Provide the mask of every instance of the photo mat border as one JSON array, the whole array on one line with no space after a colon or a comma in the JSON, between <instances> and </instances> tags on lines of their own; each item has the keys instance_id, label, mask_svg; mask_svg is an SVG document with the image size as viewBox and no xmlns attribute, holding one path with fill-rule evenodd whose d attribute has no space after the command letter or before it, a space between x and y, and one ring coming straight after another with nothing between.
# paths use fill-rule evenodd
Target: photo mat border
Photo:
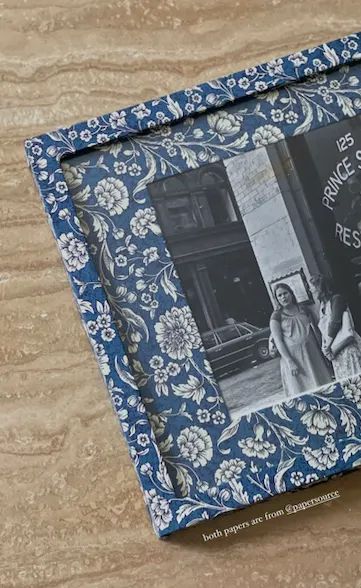
<instances>
[{"instance_id":1,"label":"photo mat border","mask_svg":"<svg viewBox=\"0 0 361 588\"><path fill-rule=\"evenodd\" d=\"M198 86L193 89L169 95L157 101L149 102L95 119L28 140L25 145L28 161L38 186L51 227L58 242L84 325L91 318L97 318L109 308L105 294L89 252L86 238L81 232L74 205L59 162L66 156L74 155L80 151L119 139L135 136L147 130L178 121L190 115L225 106L268 90L279 88L340 66L356 63L361 57L361 35L357 34L283 58L282 72L277 60ZM138 476L143 489L155 531L160 537L193 523L250 504L242 487L235 481L233 493L239 493L238 505L228 506L226 498L220 505L211 500L202 502L176 496L169 482L165 464L162 458L131 371L124 362L120 368L118 358L126 355L122 340L117 334L112 341L92 343L117 414L123 429ZM68 233L67 221L59 217L59 211L66 208L70 213L71 221L76 229L83 259L80 263L70 266L67 248L62 246L62 236ZM356 447L350 447L348 465L338 463L326 471L329 476L360 465ZM144 461L141 456L141 448L137 442L138 435L147 435L151 441L148 447L146 461L152 465L154 475L144 475ZM271 495L295 488L289 484L285 484L281 467L277 473L278 487L274 482ZM191 95L195 92L201 96L200 102L195 105L191 102ZM339 454L337 444L326 445L330 453ZM156 115L161 110L166 119L160 122ZM96 289L83 288L84 284L97 284ZM109 373L104 367L104 356L108 357ZM144 177L144 190L149 179ZM148 110L148 116L138 116ZM207 98L212 95L211 105ZM321 450L321 446L310 451Z\"/></svg>"}]
</instances>

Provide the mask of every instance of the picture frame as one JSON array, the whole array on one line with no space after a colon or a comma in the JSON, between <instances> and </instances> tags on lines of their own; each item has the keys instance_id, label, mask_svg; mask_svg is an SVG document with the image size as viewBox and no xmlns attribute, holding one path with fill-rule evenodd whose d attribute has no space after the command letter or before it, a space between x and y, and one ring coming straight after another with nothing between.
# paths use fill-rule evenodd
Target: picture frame
<instances>
[{"instance_id":1,"label":"picture frame","mask_svg":"<svg viewBox=\"0 0 361 588\"><path fill-rule=\"evenodd\" d=\"M274 287L281 282L286 283L292 288L295 293L298 302L303 303L313 303L314 301L307 279L305 275L304 269L301 267L300 269L285 275L282 275L270 281L269 285L271 290L274 291Z\"/></svg>"},{"instance_id":2,"label":"picture frame","mask_svg":"<svg viewBox=\"0 0 361 588\"><path fill-rule=\"evenodd\" d=\"M259 148L357 117L361 112L361 34L356 34L160 98L26 140L26 153L65 266L79 311L128 445L155 531L160 538L193 524L355 468L361 464L361 381L357 376L349 377L342 384L330 382L321 392L309 393L231 419L210 365L200 334L177 274L149 192L149 186L160 180L251 153ZM179 230L186 225L202 230L202 217L188 218L186 213ZM327 202L331 210L336 199L329 190ZM339 149L347 148L347 132ZM304 283L301 272L294 274Z\"/></svg>"}]
</instances>

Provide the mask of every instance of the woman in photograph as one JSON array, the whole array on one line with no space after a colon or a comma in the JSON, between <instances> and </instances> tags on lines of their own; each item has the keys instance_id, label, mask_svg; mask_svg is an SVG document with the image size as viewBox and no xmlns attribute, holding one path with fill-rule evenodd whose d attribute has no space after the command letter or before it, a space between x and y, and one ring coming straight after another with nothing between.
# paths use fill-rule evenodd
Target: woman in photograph
<instances>
[{"instance_id":1,"label":"woman in photograph","mask_svg":"<svg viewBox=\"0 0 361 588\"><path fill-rule=\"evenodd\" d=\"M355 330L353 324L352 316L346 302L342 296L335 292L330 279L322 275L311 276L310 284L320 303L319 317L319 321L318 325L322 335L322 349L324 354L332 363L333 369L337 380L361 373L361 338ZM334 342L342 330L346 331L339 338L339 344L340 350L336 352ZM348 327L343 326L343 318L346 311L348 314L347 321Z\"/></svg>"},{"instance_id":2,"label":"woman in photograph","mask_svg":"<svg viewBox=\"0 0 361 588\"><path fill-rule=\"evenodd\" d=\"M277 283L274 292L278 307L273 313L270 320L271 333L278 351L281 357L280 363L282 383L286 397L294 396L303 392L317 388L330 382L332 378L330 371L321 350L321 337L319 342L316 335L317 327L313 322L313 318L308 308L303 304L299 304L292 289L285 283Z\"/></svg>"}]
</instances>

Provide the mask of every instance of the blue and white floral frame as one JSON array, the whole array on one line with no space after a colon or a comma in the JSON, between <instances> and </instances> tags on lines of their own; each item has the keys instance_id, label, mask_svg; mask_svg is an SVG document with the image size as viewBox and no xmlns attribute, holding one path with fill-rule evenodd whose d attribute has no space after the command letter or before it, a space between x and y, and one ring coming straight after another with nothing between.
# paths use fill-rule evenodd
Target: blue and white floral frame
<instances>
[{"instance_id":1,"label":"blue and white floral frame","mask_svg":"<svg viewBox=\"0 0 361 588\"><path fill-rule=\"evenodd\" d=\"M184 296L149 199L147 185L157 179L227 157L361 113L361 34L354 35L151 101L27 140L26 153L65 265L80 312L129 447L156 534L164 536L192 524L361 465L361 380L356 379L330 386L320 394L312 394L251 414L234 423L229 420L202 346L198 331ZM100 250L91 240L87 217L101 244ZM91 214L97 204L105 214Z\"/></svg>"}]
</instances>

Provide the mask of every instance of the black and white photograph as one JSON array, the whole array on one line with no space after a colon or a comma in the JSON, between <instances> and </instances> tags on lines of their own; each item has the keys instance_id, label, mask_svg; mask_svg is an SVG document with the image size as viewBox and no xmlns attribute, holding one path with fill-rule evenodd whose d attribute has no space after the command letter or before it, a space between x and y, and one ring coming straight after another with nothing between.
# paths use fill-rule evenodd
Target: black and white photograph
<instances>
[{"instance_id":1,"label":"black and white photograph","mask_svg":"<svg viewBox=\"0 0 361 588\"><path fill-rule=\"evenodd\" d=\"M221 161L158 181L148 186L158 219L217 381L232 419L317 389L361 372L361 128L361 117L355 117Z\"/></svg>"}]
</instances>

